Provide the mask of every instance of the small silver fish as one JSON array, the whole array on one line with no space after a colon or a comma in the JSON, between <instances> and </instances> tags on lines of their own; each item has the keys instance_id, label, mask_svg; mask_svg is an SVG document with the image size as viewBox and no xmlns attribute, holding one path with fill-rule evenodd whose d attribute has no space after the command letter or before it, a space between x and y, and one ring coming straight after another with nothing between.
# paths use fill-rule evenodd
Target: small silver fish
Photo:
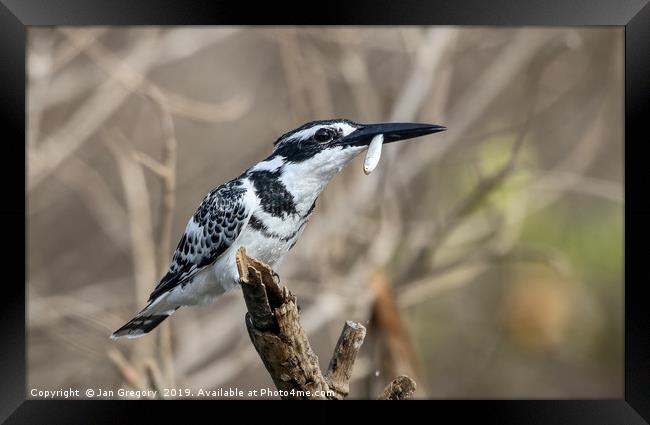
<instances>
[{"instance_id":1,"label":"small silver fish","mask_svg":"<svg viewBox=\"0 0 650 425\"><path fill-rule=\"evenodd\" d=\"M365 158L363 168L365 174L368 175L376 168L380 160L383 142L384 139L383 134L379 134L374 136L371 142L368 147Z\"/></svg>"}]
</instances>

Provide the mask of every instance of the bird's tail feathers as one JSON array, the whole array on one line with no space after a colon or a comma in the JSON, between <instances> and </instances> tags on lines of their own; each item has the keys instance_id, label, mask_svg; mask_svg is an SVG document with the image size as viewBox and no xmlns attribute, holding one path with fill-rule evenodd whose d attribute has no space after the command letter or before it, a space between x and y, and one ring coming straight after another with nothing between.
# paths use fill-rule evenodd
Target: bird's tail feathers
<instances>
[{"instance_id":1,"label":"bird's tail feathers","mask_svg":"<svg viewBox=\"0 0 650 425\"><path fill-rule=\"evenodd\" d=\"M170 308L163 306L162 299L158 299L151 302L132 319L112 334L109 338L114 339L125 338L132 339L140 337L148 333L176 311L180 307Z\"/></svg>"}]
</instances>

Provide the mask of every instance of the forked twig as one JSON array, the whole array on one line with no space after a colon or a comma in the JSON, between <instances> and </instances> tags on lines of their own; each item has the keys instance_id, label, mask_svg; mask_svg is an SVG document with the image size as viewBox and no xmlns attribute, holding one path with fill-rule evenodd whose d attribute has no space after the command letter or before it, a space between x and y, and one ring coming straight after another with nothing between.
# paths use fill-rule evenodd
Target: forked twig
<instances>
[{"instance_id":1,"label":"forked twig","mask_svg":"<svg viewBox=\"0 0 650 425\"><path fill-rule=\"evenodd\" d=\"M247 307L246 324L250 338L283 399L344 399L349 393L349 382L351 378L353 366L366 334L364 325L350 321L346 322L338 341L326 373L321 372L318 360L300 323L296 297L285 287L280 286L279 278L268 265L246 255L245 249L240 247L236 259L242 290ZM389 399L411 398L416 385L409 377L399 377L389 385L380 398Z\"/></svg>"}]
</instances>

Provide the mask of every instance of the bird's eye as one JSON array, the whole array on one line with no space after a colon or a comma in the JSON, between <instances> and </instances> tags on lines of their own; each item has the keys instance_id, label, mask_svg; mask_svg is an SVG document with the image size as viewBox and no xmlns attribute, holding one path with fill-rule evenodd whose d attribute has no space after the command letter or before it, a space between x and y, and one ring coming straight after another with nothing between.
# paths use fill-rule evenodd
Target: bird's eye
<instances>
[{"instance_id":1,"label":"bird's eye","mask_svg":"<svg viewBox=\"0 0 650 425\"><path fill-rule=\"evenodd\" d=\"M321 128L315 133L314 138L317 141L322 143L327 142L331 140L332 136L331 132L327 129L325 128Z\"/></svg>"}]
</instances>

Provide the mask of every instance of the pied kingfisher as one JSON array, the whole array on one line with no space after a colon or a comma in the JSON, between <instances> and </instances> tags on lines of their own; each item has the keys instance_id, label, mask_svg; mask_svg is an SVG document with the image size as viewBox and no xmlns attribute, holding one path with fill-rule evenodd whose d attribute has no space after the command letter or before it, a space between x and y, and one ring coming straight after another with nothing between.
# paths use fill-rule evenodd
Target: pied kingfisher
<instances>
[{"instance_id":1,"label":"pied kingfisher","mask_svg":"<svg viewBox=\"0 0 650 425\"><path fill-rule=\"evenodd\" d=\"M316 199L333 177L355 156L366 149L374 136L383 135L384 144L446 130L443 126L411 123L357 124L349 120L338 119L310 122L281 136L274 144L274 151L268 158L245 171L242 175L216 188L207 194L188 223L173 256L169 270L150 295L147 306L131 320L112 334L111 338L136 338L148 333L183 305L208 304L238 284L239 278L235 258L237 249L241 246L245 247L247 254L275 267L296 243L315 206Z\"/></svg>"}]
</instances>

